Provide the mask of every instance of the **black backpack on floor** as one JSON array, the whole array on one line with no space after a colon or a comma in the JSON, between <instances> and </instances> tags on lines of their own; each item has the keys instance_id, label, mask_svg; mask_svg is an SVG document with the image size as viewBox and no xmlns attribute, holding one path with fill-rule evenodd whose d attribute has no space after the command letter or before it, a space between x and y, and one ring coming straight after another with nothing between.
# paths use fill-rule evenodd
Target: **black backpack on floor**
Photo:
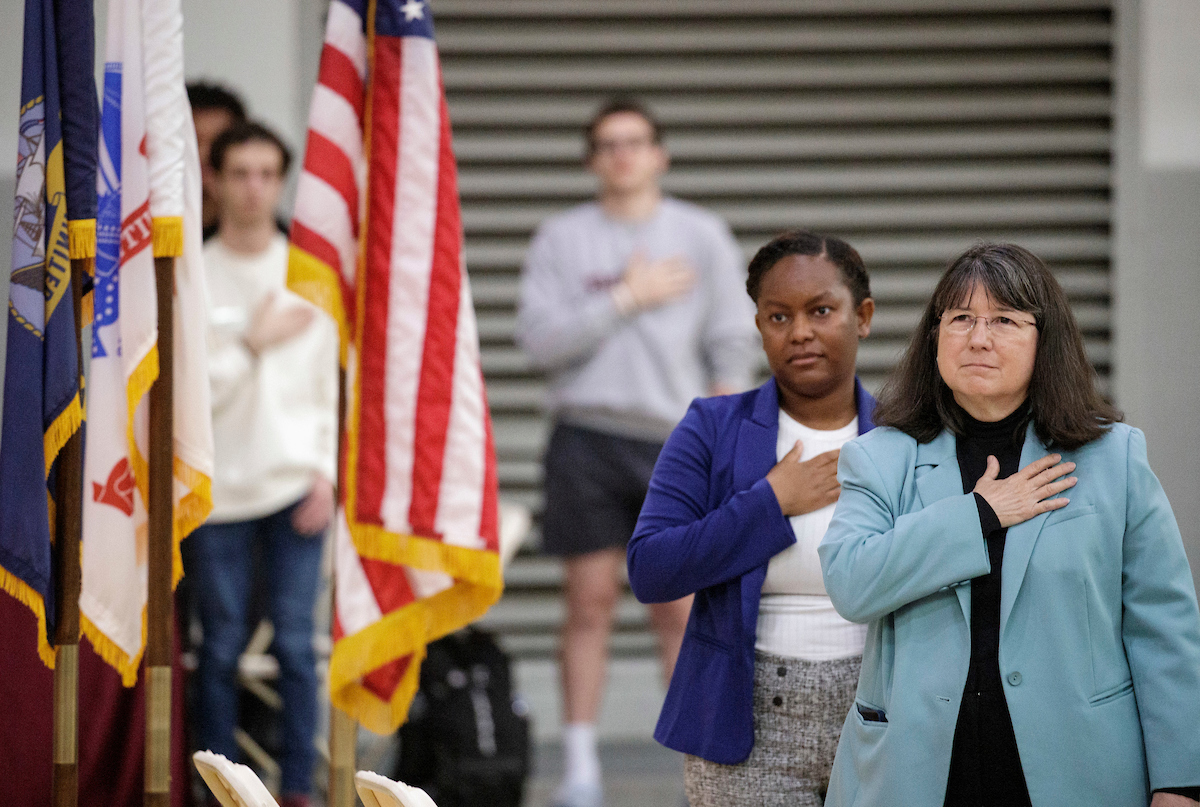
<instances>
[{"instance_id":1,"label":"black backpack on floor","mask_svg":"<svg viewBox=\"0 0 1200 807\"><path fill-rule=\"evenodd\" d=\"M395 778L425 790L440 807L519 807L530 768L530 724L527 705L512 693L510 660L488 632L470 627L431 643L420 671L419 689L410 708L408 720L399 730L400 751Z\"/></svg>"}]
</instances>

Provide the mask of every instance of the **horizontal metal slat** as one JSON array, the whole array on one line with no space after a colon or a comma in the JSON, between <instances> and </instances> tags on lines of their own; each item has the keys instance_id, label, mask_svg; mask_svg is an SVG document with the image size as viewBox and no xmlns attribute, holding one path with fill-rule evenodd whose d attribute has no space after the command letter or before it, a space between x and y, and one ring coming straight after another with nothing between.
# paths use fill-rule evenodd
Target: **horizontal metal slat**
<instances>
[{"instance_id":1,"label":"horizontal metal slat","mask_svg":"<svg viewBox=\"0 0 1200 807\"><path fill-rule=\"evenodd\" d=\"M674 163L711 162L842 159L862 160L1020 156L1037 155L1093 155L1110 153L1111 134L1107 125L1079 125L1062 127L1005 125L975 131L930 129L917 131L906 130L828 133L746 131L739 133L716 132L710 133L681 132L670 137L669 148ZM578 134L533 134L508 132L456 136L454 149L463 168L479 163L564 163L578 165L582 157L582 144Z\"/></svg>"},{"instance_id":2,"label":"horizontal metal slat","mask_svg":"<svg viewBox=\"0 0 1200 807\"><path fill-rule=\"evenodd\" d=\"M497 639L502 647L512 658L530 660L549 660L558 658L559 640L556 633L546 632L529 633L512 630L499 631ZM607 649L610 659L629 658L653 658L657 649L656 637L644 624L625 630L618 629L610 636ZM484 627L492 629L485 616L479 624Z\"/></svg>"},{"instance_id":3,"label":"horizontal metal slat","mask_svg":"<svg viewBox=\"0 0 1200 807\"><path fill-rule=\"evenodd\" d=\"M447 91L561 90L610 91L616 88L629 92L663 89L704 91L747 88L888 87L955 86L1108 82L1112 73L1108 58L1086 54L1033 54L1017 59L966 55L902 59L882 56L871 60L819 58L758 59L740 58L642 58L633 63L614 59L595 64L582 64L572 59L456 60L446 64L442 72Z\"/></svg>"},{"instance_id":4,"label":"horizontal metal slat","mask_svg":"<svg viewBox=\"0 0 1200 807\"><path fill-rule=\"evenodd\" d=\"M755 195L828 195L861 196L872 194L923 194L953 192L983 193L1040 190L1108 190L1112 174L1108 164L1094 161L1083 164L1015 164L931 166L923 167L908 166L836 167L750 166L701 169L692 165L669 172L663 179L664 191L686 198ZM581 171L565 172L559 169L478 169L464 170L459 177L459 188L465 204L493 199L518 199L525 197L579 201L592 198L596 185L595 177Z\"/></svg>"},{"instance_id":5,"label":"horizontal metal slat","mask_svg":"<svg viewBox=\"0 0 1200 807\"><path fill-rule=\"evenodd\" d=\"M487 377L486 382L489 406L495 412L540 412L545 402L545 382L538 378L514 378Z\"/></svg>"},{"instance_id":6,"label":"horizontal metal slat","mask_svg":"<svg viewBox=\"0 0 1200 807\"><path fill-rule=\"evenodd\" d=\"M541 0L438 0L435 11L439 20L457 17L483 19L525 20L542 18L567 19L578 17L596 19L627 17L702 17L790 16L808 14L825 16L942 14L1035 12L1042 13L1061 11L1106 12L1112 3L1101 0L906 0L901 4L893 0L744 0L734 5L724 0Z\"/></svg>"},{"instance_id":7,"label":"horizontal metal slat","mask_svg":"<svg viewBox=\"0 0 1200 807\"><path fill-rule=\"evenodd\" d=\"M841 18L813 18L798 15L791 20L779 19L766 22L751 19L693 20L663 26L647 25L644 20L607 20L602 23L572 20L525 24L520 30L498 31L493 23L454 23L438 26L438 45L443 57L456 55L555 54L643 54L689 52L730 53L777 51L785 53L898 51L940 49L986 50L1107 46L1111 39L1111 26L1105 22L1086 19L1064 22L1033 18L973 20L951 19L915 20L904 26L880 26L877 21Z\"/></svg>"},{"instance_id":8,"label":"horizontal metal slat","mask_svg":"<svg viewBox=\"0 0 1200 807\"><path fill-rule=\"evenodd\" d=\"M1068 225L1107 226L1111 209L1107 201L1065 196L1058 198L1019 198L1015 194L1000 197L948 198L890 201L867 199L856 201L828 201L809 203L715 203L708 206L736 229L750 227L780 230L797 227L808 229L839 232L907 228L972 228ZM557 209L553 206L538 204L509 204L490 205L476 204L463 210L464 226L473 233L494 232L528 232Z\"/></svg>"},{"instance_id":9,"label":"horizontal metal slat","mask_svg":"<svg viewBox=\"0 0 1200 807\"><path fill-rule=\"evenodd\" d=\"M504 599L477 623L485 629L506 632L520 631L525 632L534 631L553 632L561 625L565 615L565 605L561 598L523 596ZM635 599L632 594L625 592L618 600L614 613L614 626L618 631L648 625L647 609Z\"/></svg>"},{"instance_id":10,"label":"horizontal metal slat","mask_svg":"<svg viewBox=\"0 0 1200 807\"><path fill-rule=\"evenodd\" d=\"M672 127L814 124L999 121L1014 120L1066 120L1110 116L1113 107L1108 92L1087 88L1037 88L1018 93L1004 87L980 88L970 94L957 89L925 89L908 93L838 92L805 91L794 87L785 91L751 90L735 94L707 92L701 97L647 93L642 96L666 129L669 142ZM458 93L449 100L450 119L457 133L473 126L510 127L521 129L582 127L592 116L602 99L544 93L500 95L491 92L484 94Z\"/></svg>"},{"instance_id":11,"label":"horizontal metal slat","mask_svg":"<svg viewBox=\"0 0 1200 807\"><path fill-rule=\"evenodd\" d=\"M504 569L504 579L506 591L517 591L526 592L535 590L556 589L562 585L563 577L562 563L558 559L542 556L532 556L519 555Z\"/></svg>"},{"instance_id":12,"label":"horizontal metal slat","mask_svg":"<svg viewBox=\"0 0 1200 807\"><path fill-rule=\"evenodd\" d=\"M497 477L501 486L517 485L531 487L542 484L542 471L540 463L526 460L507 460L502 458L497 461Z\"/></svg>"},{"instance_id":13,"label":"horizontal metal slat","mask_svg":"<svg viewBox=\"0 0 1200 807\"><path fill-rule=\"evenodd\" d=\"M541 447L548 438L548 418L541 412L533 414L522 414L500 413L494 419L493 428L497 453L509 458L521 458L532 459L540 456Z\"/></svg>"},{"instance_id":14,"label":"horizontal metal slat","mask_svg":"<svg viewBox=\"0 0 1200 807\"><path fill-rule=\"evenodd\" d=\"M871 269L871 261L865 260L871 275L872 292L877 300L894 302L917 300L924 303L932 293L943 271L943 266L963 249L959 249L948 253L939 266L925 270L895 271L875 271ZM1053 261L1049 261L1054 274L1068 296L1076 301L1075 305L1081 305L1080 300L1087 299L1106 298L1110 291L1110 278L1107 268L1053 269ZM1015 240L1046 260L1046 253L1028 246L1028 241Z\"/></svg>"}]
</instances>

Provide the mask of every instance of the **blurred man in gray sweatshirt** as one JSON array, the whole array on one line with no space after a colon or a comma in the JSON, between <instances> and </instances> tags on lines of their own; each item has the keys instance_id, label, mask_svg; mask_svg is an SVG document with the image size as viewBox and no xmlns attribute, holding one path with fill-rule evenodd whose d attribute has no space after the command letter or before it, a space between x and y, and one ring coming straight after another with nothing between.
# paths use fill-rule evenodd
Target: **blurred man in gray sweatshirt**
<instances>
[{"instance_id":1,"label":"blurred man in gray sweatshirt","mask_svg":"<svg viewBox=\"0 0 1200 807\"><path fill-rule=\"evenodd\" d=\"M567 615L560 637L565 776L555 796L554 807L599 807L603 802L595 728L606 673L607 646L625 558L625 546L632 533L659 449L694 397L742 391L750 386L759 349L753 309L744 289L743 257L726 224L711 212L662 194L659 182L669 165L658 124L644 105L616 99L600 109L588 125L586 165L599 181L598 199L550 218L538 228L527 254L521 284L517 342L550 379L547 406L555 422L545 457L544 550L564 559ZM691 603L690 598L649 607L665 676L671 675Z\"/></svg>"}]
</instances>

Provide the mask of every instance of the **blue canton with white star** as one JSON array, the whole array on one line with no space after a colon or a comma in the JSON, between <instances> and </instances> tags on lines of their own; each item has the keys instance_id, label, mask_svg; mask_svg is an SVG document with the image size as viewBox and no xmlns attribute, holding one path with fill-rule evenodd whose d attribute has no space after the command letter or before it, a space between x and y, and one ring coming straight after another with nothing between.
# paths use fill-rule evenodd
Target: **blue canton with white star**
<instances>
[{"instance_id":1,"label":"blue canton with white star","mask_svg":"<svg viewBox=\"0 0 1200 807\"><path fill-rule=\"evenodd\" d=\"M400 37L410 37L415 36L433 39L434 33L432 15L428 0L377 0L375 30L377 35Z\"/></svg>"}]
</instances>

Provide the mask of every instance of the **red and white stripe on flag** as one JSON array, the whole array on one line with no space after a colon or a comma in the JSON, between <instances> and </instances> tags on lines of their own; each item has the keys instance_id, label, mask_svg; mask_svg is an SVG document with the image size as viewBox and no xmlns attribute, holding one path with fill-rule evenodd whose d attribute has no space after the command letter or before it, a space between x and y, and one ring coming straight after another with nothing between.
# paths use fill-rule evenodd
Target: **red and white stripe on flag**
<instances>
[{"instance_id":1,"label":"red and white stripe on flag","mask_svg":"<svg viewBox=\"0 0 1200 807\"><path fill-rule=\"evenodd\" d=\"M498 599L502 588L498 550L497 485L493 439L479 359L478 337L463 255L463 235L449 122L428 4L415 0L334 0L331 6L291 236L289 285L338 319L346 344L347 408L342 457L342 502L336 534L334 649L330 673L333 702L371 729L387 733L403 721L416 686L424 645L477 619Z\"/></svg>"}]
</instances>

